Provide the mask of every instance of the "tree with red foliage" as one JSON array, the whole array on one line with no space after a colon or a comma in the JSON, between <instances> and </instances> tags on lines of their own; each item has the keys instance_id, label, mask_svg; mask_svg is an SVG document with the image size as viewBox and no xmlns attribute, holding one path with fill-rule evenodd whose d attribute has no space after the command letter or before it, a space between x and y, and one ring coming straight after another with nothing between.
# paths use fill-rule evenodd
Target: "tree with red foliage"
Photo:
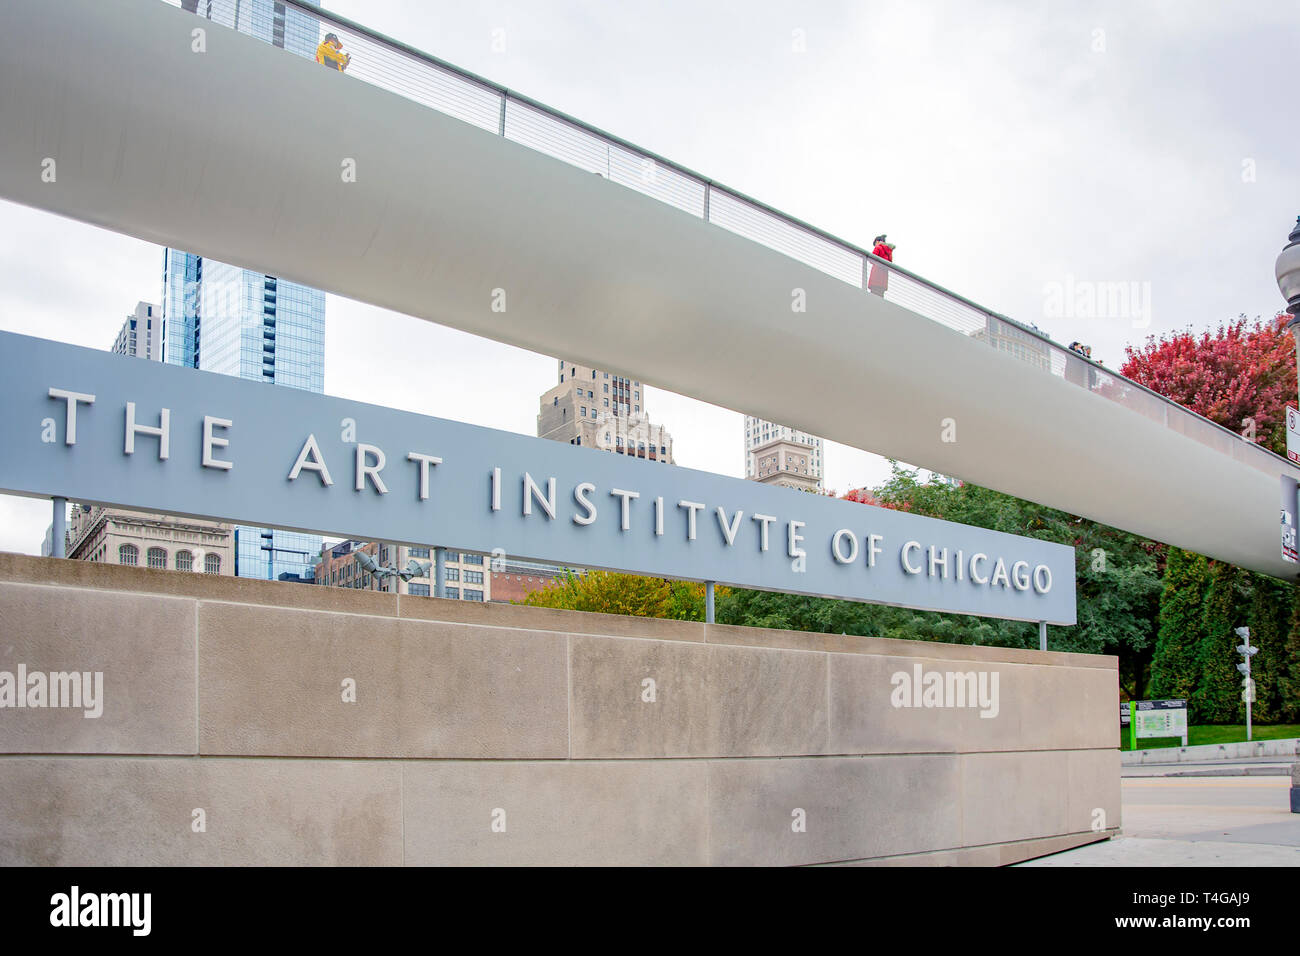
<instances>
[{"instance_id":1,"label":"tree with red foliage","mask_svg":"<svg viewBox=\"0 0 1300 956\"><path fill-rule=\"evenodd\" d=\"M852 489L843 496L844 500L885 508L897 509L897 505L883 501L875 495L871 489L862 486L862 488Z\"/></svg>"},{"instance_id":2,"label":"tree with red foliage","mask_svg":"<svg viewBox=\"0 0 1300 956\"><path fill-rule=\"evenodd\" d=\"M1189 329L1158 339L1152 336L1140 350L1128 346L1121 374L1231 430L1248 435L1253 420L1255 440L1276 453L1285 455L1285 405L1295 400L1297 386L1294 341L1284 327L1290 317L1282 313L1272 320L1248 323L1245 316L1197 336Z\"/></svg>"}]
</instances>

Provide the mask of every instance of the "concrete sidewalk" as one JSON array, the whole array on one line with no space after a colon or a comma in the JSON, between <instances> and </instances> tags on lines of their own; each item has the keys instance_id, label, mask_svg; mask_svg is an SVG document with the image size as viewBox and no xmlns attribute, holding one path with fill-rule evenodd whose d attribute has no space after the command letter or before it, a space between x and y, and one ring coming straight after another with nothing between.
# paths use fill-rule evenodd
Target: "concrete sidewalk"
<instances>
[{"instance_id":1,"label":"concrete sidewalk","mask_svg":"<svg viewBox=\"0 0 1300 956\"><path fill-rule=\"evenodd\" d=\"M1160 867L1201 866L1300 867L1300 847L1211 841L1171 840L1120 836L1114 839L1015 865L1027 867L1122 867L1137 866Z\"/></svg>"},{"instance_id":2,"label":"concrete sidewalk","mask_svg":"<svg viewBox=\"0 0 1300 956\"><path fill-rule=\"evenodd\" d=\"M1127 767L1122 782L1122 810L1121 837L1020 864L1034 866L1300 866L1300 814L1290 813L1290 775L1284 776L1179 776L1149 772L1138 775ZM1188 769L1168 766L1167 772Z\"/></svg>"}]
</instances>

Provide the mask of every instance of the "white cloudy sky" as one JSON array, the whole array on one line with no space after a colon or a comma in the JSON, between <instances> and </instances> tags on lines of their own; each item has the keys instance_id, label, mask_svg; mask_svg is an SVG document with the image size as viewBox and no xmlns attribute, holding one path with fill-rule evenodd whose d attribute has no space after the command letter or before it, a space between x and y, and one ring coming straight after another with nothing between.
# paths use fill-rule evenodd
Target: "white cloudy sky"
<instances>
[{"instance_id":1,"label":"white cloudy sky","mask_svg":"<svg viewBox=\"0 0 1300 956\"><path fill-rule=\"evenodd\" d=\"M326 7L565 111L861 245L883 230L897 243L896 261L997 311L1037 324L1062 344L1080 338L1111 368L1122 364L1124 346L1173 328L1210 326L1241 313L1270 316L1281 305L1271 266L1300 207L1300 156L1294 73L1300 13L1293 0L1187 0L1030 4L1019 2L694 0L624 3L573 0L326 0ZM555 382L554 360L332 296L327 303L326 390L330 393L532 434L539 394ZM135 301L159 299L162 251L153 245L0 202L0 328L106 349ZM650 389L648 410L672 431L681 464L739 476L742 470L740 415ZM1070 319L1046 315L1048 289L1071 280L1150 283L1150 318ZM49 503L0 497L0 550L36 552L49 519ZM881 480L887 468L867 452L831 445L826 454L827 484L841 491ZM504 29L505 51L492 49L497 29ZM806 51L793 50L796 29L806 37Z\"/></svg>"}]
</instances>

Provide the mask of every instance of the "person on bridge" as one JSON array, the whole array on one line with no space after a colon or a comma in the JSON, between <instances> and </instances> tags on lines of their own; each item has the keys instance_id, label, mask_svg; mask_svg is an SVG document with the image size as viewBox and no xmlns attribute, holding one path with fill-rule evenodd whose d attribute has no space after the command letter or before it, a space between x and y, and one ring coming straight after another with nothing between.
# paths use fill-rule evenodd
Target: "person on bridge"
<instances>
[{"instance_id":1,"label":"person on bridge","mask_svg":"<svg viewBox=\"0 0 1300 956\"><path fill-rule=\"evenodd\" d=\"M343 54L341 40L334 34L330 32L318 46L316 53L316 62L330 69L341 72L346 69L350 61L350 54Z\"/></svg>"},{"instance_id":2,"label":"person on bridge","mask_svg":"<svg viewBox=\"0 0 1300 956\"><path fill-rule=\"evenodd\" d=\"M872 293L883 297L888 285L888 268L877 262L873 262L868 279L868 291ZM892 255L895 245L887 242L887 237L884 233L875 238L872 255L880 259L892 262Z\"/></svg>"}]
</instances>

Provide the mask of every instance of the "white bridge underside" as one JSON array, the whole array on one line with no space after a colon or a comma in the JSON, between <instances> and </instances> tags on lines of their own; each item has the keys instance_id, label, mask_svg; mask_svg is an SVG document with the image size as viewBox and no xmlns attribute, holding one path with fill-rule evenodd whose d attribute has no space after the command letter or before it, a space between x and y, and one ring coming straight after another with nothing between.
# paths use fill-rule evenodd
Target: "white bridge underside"
<instances>
[{"instance_id":1,"label":"white bridge underside","mask_svg":"<svg viewBox=\"0 0 1300 956\"><path fill-rule=\"evenodd\" d=\"M0 0L0 196L147 240L255 269L552 356L561 356L915 464L1265 573L1294 577L1279 553L1279 473L1300 474L1284 462L1272 475L979 342L677 209L457 120L227 29L209 26L206 53L191 52L192 16L153 0ZM806 289L807 312L790 310L795 288ZM941 422L956 421L957 442L941 441ZM57 182L42 181L42 162L56 159ZM343 160L356 160L356 182L343 182ZM506 312L492 311L495 289L506 290Z\"/></svg>"}]
</instances>

